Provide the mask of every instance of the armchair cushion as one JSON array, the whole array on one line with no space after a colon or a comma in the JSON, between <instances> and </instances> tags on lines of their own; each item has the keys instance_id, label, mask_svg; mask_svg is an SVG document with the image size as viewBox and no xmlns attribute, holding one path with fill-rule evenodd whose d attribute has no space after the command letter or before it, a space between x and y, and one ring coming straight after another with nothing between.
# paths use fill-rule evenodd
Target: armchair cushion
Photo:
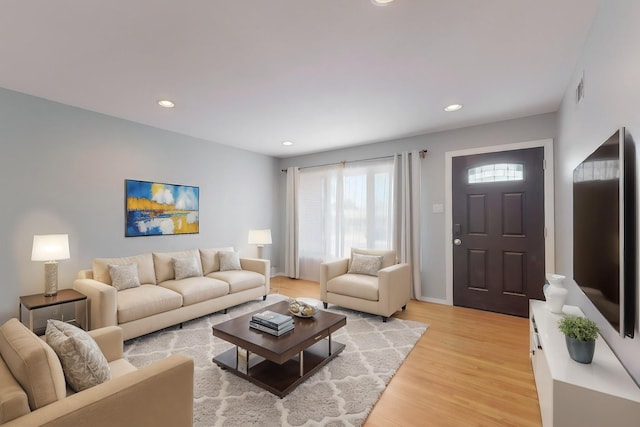
<instances>
[{"instance_id":1,"label":"armchair cushion","mask_svg":"<svg viewBox=\"0 0 640 427\"><path fill-rule=\"evenodd\" d=\"M382 264L383 256L366 255L354 253L353 252L348 273L355 274L364 274L372 276L377 276Z\"/></svg>"},{"instance_id":2,"label":"armchair cushion","mask_svg":"<svg viewBox=\"0 0 640 427\"><path fill-rule=\"evenodd\" d=\"M381 268L385 268L397 263L396 255L396 251L392 250L384 250L364 249L352 248L351 253L354 254L368 255L377 256L382 256L382 261Z\"/></svg>"},{"instance_id":3,"label":"armchair cushion","mask_svg":"<svg viewBox=\"0 0 640 427\"><path fill-rule=\"evenodd\" d=\"M51 346L58 356L62 365L65 378L72 390L78 392L101 383L110 379L111 375L108 362L97 344L88 333L70 324L55 320L48 320L45 334L47 343Z\"/></svg>"},{"instance_id":4,"label":"armchair cushion","mask_svg":"<svg viewBox=\"0 0 640 427\"><path fill-rule=\"evenodd\" d=\"M326 285L327 291L333 293L371 301L379 301L379 287L378 278L374 276L359 274L344 274L328 281Z\"/></svg>"}]
</instances>

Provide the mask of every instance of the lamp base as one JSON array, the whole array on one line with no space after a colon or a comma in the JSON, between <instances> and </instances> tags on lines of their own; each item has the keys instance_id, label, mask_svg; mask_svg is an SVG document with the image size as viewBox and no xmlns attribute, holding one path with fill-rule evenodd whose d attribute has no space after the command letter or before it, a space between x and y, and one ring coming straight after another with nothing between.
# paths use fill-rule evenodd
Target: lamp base
<instances>
[{"instance_id":1,"label":"lamp base","mask_svg":"<svg viewBox=\"0 0 640 427\"><path fill-rule=\"evenodd\" d=\"M257 245L258 257L259 259L263 259L263 255L264 245Z\"/></svg>"},{"instance_id":2,"label":"lamp base","mask_svg":"<svg viewBox=\"0 0 640 427\"><path fill-rule=\"evenodd\" d=\"M57 294L58 286L58 263L55 261L50 261L44 263L45 271L45 281L44 296L54 296Z\"/></svg>"}]
</instances>

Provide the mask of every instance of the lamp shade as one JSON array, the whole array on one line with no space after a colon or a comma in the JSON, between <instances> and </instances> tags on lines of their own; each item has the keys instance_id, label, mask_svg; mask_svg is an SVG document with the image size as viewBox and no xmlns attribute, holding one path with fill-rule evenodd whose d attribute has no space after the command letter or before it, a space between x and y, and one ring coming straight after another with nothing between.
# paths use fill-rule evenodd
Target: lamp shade
<instances>
[{"instance_id":1,"label":"lamp shade","mask_svg":"<svg viewBox=\"0 0 640 427\"><path fill-rule=\"evenodd\" d=\"M272 244L271 231L270 229L261 229L257 230L249 230L248 244L254 244L259 245Z\"/></svg>"},{"instance_id":2,"label":"lamp shade","mask_svg":"<svg viewBox=\"0 0 640 427\"><path fill-rule=\"evenodd\" d=\"M34 235L31 260L34 261L49 261L69 259L70 257L68 238L68 234L51 234L49 235Z\"/></svg>"}]
</instances>

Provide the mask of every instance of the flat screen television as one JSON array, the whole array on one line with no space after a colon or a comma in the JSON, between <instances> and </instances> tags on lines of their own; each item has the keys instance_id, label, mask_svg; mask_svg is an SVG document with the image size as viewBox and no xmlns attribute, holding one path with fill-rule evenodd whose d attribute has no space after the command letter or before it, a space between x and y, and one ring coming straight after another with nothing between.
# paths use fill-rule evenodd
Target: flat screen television
<instances>
[{"instance_id":1,"label":"flat screen television","mask_svg":"<svg viewBox=\"0 0 640 427\"><path fill-rule=\"evenodd\" d=\"M573 238L574 280L593 304L619 333L623 337L633 337L636 317L636 244L635 149L631 137L624 127L617 131L574 169L573 180Z\"/></svg>"}]
</instances>

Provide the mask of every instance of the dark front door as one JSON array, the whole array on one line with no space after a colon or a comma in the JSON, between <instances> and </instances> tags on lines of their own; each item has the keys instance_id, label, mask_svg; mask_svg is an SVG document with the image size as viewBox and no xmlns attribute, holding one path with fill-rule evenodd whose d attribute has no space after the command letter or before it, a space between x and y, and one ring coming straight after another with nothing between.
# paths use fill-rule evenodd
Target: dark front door
<instances>
[{"instance_id":1,"label":"dark front door","mask_svg":"<svg viewBox=\"0 0 640 427\"><path fill-rule=\"evenodd\" d=\"M453 274L453 300L455 305L527 317L528 313L528 298L543 299L545 263L544 248L544 174L543 170L544 148L535 148L457 157L452 158Z\"/></svg>"}]
</instances>

